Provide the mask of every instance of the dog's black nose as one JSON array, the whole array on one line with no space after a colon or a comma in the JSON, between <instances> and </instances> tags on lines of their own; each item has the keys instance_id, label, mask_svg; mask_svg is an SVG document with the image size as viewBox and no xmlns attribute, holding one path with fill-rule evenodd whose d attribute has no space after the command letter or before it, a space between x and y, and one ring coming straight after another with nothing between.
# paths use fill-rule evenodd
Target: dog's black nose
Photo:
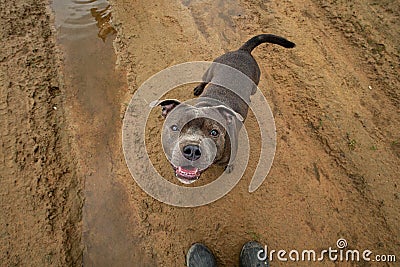
<instances>
[{"instance_id":1,"label":"dog's black nose","mask_svg":"<svg viewBox=\"0 0 400 267\"><path fill-rule=\"evenodd\" d=\"M195 145L188 145L183 148L183 154L186 159L194 161L195 160L199 159L201 155L201 152L199 146Z\"/></svg>"}]
</instances>

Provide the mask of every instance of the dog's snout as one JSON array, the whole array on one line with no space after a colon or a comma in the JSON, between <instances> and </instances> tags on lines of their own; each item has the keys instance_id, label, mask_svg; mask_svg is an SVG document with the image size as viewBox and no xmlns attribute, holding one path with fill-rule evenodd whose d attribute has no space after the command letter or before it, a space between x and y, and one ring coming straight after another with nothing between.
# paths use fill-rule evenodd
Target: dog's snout
<instances>
[{"instance_id":1,"label":"dog's snout","mask_svg":"<svg viewBox=\"0 0 400 267\"><path fill-rule=\"evenodd\" d=\"M186 159L194 161L195 160L199 159L201 155L201 152L199 146L195 145L185 145L187 146L183 147L183 154Z\"/></svg>"}]
</instances>

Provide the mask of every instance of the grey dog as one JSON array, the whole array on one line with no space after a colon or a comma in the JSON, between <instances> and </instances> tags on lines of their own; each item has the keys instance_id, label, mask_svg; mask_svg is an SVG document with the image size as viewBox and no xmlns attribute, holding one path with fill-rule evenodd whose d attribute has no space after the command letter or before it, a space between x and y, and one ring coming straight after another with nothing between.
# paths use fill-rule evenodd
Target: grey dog
<instances>
[{"instance_id":1,"label":"grey dog","mask_svg":"<svg viewBox=\"0 0 400 267\"><path fill-rule=\"evenodd\" d=\"M263 43L270 43L277 44L286 48L294 48L295 44L281 37L270 34L260 34L250 39L236 51L229 52L215 59L203 76L203 81L194 90L194 96L200 96L190 103L182 103L178 100L172 99L158 101L152 106L162 106L162 114L166 119L163 130L163 142L164 150L172 166L179 181L185 184L189 184L199 179L200 175L213 163L224 166L228 172L232 169L232 164L236 154L238 133L247 115L251 95L255 94L260 78L260 68L251 53L254 48Z\"/></svg>"}]
</instances>

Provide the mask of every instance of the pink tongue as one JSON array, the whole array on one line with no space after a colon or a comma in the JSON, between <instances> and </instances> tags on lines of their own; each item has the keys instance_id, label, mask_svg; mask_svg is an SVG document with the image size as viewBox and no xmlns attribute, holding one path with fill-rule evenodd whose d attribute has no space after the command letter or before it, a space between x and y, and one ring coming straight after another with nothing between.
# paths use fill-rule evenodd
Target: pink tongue
<instances>
[{"instance_id":1,"label":"pink tongue","mask_svg":"<svg viewBox=\"0 0 400 267\"><path fill-rule=\"evenodd\" d=\"M195 168L192 170L185 169L181 167L178 167L176 171L176 173L177 173L185 177L189 176L194 177L196 176L198 172L198 168Z\"/></svg>"}]
</instances>

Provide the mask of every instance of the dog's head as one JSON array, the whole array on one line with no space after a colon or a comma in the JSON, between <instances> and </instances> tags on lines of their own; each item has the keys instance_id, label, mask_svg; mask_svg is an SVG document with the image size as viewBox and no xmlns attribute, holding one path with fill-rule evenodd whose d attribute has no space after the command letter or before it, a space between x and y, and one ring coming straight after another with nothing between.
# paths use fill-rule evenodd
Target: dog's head
<instances>
[{"instance_id":1,"label":"dog's head","mask_svg":"<svg viewBox=\"0 0 400 267\"><path fill-rule=\"evenodd\" d=\"M174 170L176 176L179 181L185 184L190 184L199 179L202 172L214 163L228 163L231 155L231 151L236 152L236 144L237 132L243 119L240 115L231 109L223 105L212 105L208 102L202 102L191 105L187 103L182 103L177 100L170 99L162 101L153 102L152 106L162 106L162 114L165 119L162 136L162 140L164 151Z\"/></svg>"}]
</instances>

